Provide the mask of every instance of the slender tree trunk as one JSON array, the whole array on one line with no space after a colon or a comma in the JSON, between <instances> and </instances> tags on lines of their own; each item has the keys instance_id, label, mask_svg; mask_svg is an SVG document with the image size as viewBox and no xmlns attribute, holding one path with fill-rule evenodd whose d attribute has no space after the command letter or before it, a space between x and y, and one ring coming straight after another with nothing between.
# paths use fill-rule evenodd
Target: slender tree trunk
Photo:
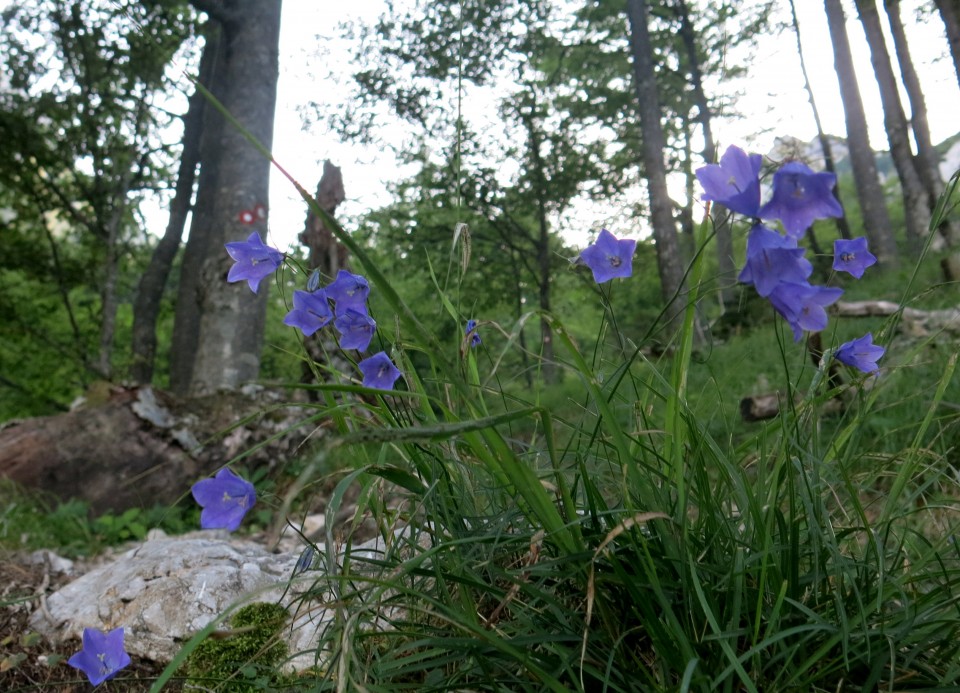
<instances>
[{"instance_id":1,"label":"slender tree trunk","mask_svg":"<svg viewBox=\"0 0 960 693\"><path fill-rule=\"evenodd\" d=\"M888 17L896 54L905 89L909 98L911 110L910 123L917 149L917 155L914 160L923 185L927 192L930 209L934 209L937 201L944 190L944 184L939 172L939 158L933 144L929 129L926 104L919 78L911 58L905 30L901 19L900 8L900 0L885 0L885 9ZM938 229L949 247L960 245L960 230L955 222L947 221Z\"/></svg>"},{"instance_id":2,"label":"slender tree trunk","mask_svg":"<svg viewBox=\"0 0 960 693\"><path fill-rule=\"evenodd\" d=\"M171 201L168 222L164 235L158 243L140 281L134 305L132 336L133 362L130 375L137 384L151 384L153 377L157 342L156 326L165 287L181 241L194 190L206 101L202 94L195 92L189 99L188 109L183 119L182 149L174 195ZM217 31L208 31L199 71L199 82L209 89L217 55Z\"/></svg>"},{"instance_id":3,"label":"slender tree trunk","mask_svg":"<svg viewBox=\"0 0 960 693\"><path fill-rule=\"evenodd\" d=\"M537 251L537 279L540 314L542 373L544 383L556 383L558 373L555 363L549 312L551 307L550 299L551 275L549 225L546 206L547 184L541 150L541 143L533 113L535 106L531 106L530 112L521 112L521 116L528 132L530 151L533 168L533 174L536 186L538 235L535 244Z\"/></svg>"},{"instance_id":4,"label":"slender tree trunk","mask_svg":"<svg viewBox=\"0 0 960 693\"><path fill-rule=\"evenodd\" d=\"M899 96L898 87L884 39L875 0L857 0L859 15L871 53L871 60L879 87L884 114L884 123L892 155L900 180L904 203L906 227L909 243L915 254L919 254L923 239L929 231L930 221L930 208L927 195L914 162L909 137L907 121Z\"/></svg>"},{"instance_id":5,"label":"slender tree trunk","mask_svg":"<svg viewBox=\"0 0 960 693\"><path fill-rule=\"evenodd\" d=\"M266 206L268 199L270 162L251 145L236 127L225 125L219 117L219 141L204 142L201 148L201 181L191 234L184 258L184 272L190 270L197 273L187 291L180 291L177 310L186 309L185 338L177 347L192 344L195 348L180 353L175 391L198 395L236 387L258 377L270 280L261 281L259 293L253 294L244 282L228 283L224 280L232 262L223 247L226 242L246 239L252 227L266 235L265 227L243 226L237 215L259 204ZM278 52L281 0L226 0L222 3L192 0L193 4L220 23L224 60L218 63L216 82L223 88L222 104L238 122L267 148L271 148L278 73ZM208 166L208 155L212 156L211 184L204 193L204 168ZM195 230L199 235L196 247L190 252Z\"/></svg>"},{"instance_id":6,"label":"slender tree trunk","mask_svg":"<svg viewBox=\"0 0 960 693\"><path fill-rule=\"evenodd\" d=\"M933 0L944 24L949 47L958 81L958 85L960 85L960 0Z\"/></svg>"},{"instance_id":7,"label":"slender tree trunk","mask_svg":"<svg viewBox=\"0 0 960 693\"><path fill-rule=\"evenodd\" d=\"M836 69L846 121L847 139L857 192L865 229L872 251L885 266L893 267L898 264L897 252L888 211L876 167L874 153L869 142L866 120L858 85L845 24L845 18L840 0L825 0L825 7L834 53Z\"/></svg>"},{"instance_id":8,"label":"slender tree trunk","mask_svg":"<svg viewBox=\"0 0 960 693\"><path fill-rule=\"evenodd\" d=\"M704 143L703 158L706 163L715 163L717 159L716 146L712 131L712 112L703 87L703 76L697 48L696 32L690 17L689 8L685 0L678 0L677 7L680 20L680 32L689 66L691 84L693 88L695 104L697 108L697 120L701 126ZM732 289L727 286L728 281L733 286L736 276L729 214L725 206L715 203L712 207L716 243L721 306L726 306L733 298Z\"/></svg>"},{"instance_id":9,"label":"slender tree trunk","mask_svg":"<svg viewBox=\"0 0 960 693\"><path fill-rule=\"evenodd\" d=\"M210 244L210 234L214 226L212 215L214 197L218 184L221 137L226 124L222 115L214 108L205 106L199 146L199 172L197 182L196 198L193 207L189 233L181 263L170 351L170 389L180 395L187 395L190 385L199 333L200 311L200 271ZM208 90L222 103L226 97L226 85L225 73L228 56L226 40L218 23L212 21L208 24L216 27L210 30L218 35Z\"/></svg>"},{"instance_id":10,"label":"slender tree trunk","mask_svg":"<svg viewBox=\"0 0 960 693\"><path fill-rule=\"evenodd\" d=\"M818 139L824 159L824 166L825 170L836 175L836 169L833 157L831 144L823 128L819 112L812 89L804 57L799 24L795 8L794 0L789 0L793 27L797 43L798 55L805 88L817 129ZM845 214L834 219L840 238L851 240L852 236L847 219ZM838 182L833 185L833 193L842 206L843 202L840 197Z\"/></svg>"},{"instance_id":11,"label":"slender tree trunk","mask_svg":"<svg viewBox=\"0 0 960 693\"><path fill-rule=\"evenodd\" d=\"M674 300L682 293L683 273L675 224L672 212L672 204L667 191L665 166L663 157L664 139L661 123L662 116L653 62L653 53L649 35L647 0L627 0L627 12L631 33L631 52L641 120L644 173L647 180L652 223L662 295L667 303L673 302L667 313L668 319L676 317L683 309L682 301Z\"/></svg>"}]
</instances>

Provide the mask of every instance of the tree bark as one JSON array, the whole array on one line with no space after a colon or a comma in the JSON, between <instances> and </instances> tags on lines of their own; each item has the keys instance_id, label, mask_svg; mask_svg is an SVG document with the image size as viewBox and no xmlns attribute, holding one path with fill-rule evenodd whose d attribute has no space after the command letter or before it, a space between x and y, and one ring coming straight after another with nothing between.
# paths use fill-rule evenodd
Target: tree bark
<instances>
[{"instance_id":1,"label":"tree bark","mask_svg":"<svg viewBox=\"0 0 960 693\"><path fill-rule=\"evenodd\" d=\"M206 98L196 90L189 100L188 109L183 119L182 149L174 195L170 205L168 222L164 235L159 241L141 278L135 300L132 333L132 355L131 378L138 384L150 384L153 378L157 341L156 326L165 287L180 244L192 200L200 149L200 138L203 127ZM218 33L214 30L208 30L199 70L199 82L209 89L218 53Z\"/></svg>"},{"instance_id":2,"label":"tree bark","mask_svg":"<svg viewBox=\"0 0 960 693\"><path fill-rule=\"evenodd\" d=\"M811 108L818 134L818 139L824 159L824 167L827 172L836 175L836 169L829 139L824 130L810 81L803 52L799 22L795 8L794 0L789 0L793 28L797 43L798 55L805 88ZM852 236L846 214L834 219L840 237L849 240ZM839 192L839 185L836 181L833 187L833 193L836 199L843 205ZM812 233L812 227L808 230Z\"/></svg>"},{"instance_id":3,"label":"tree bark","mask_svg":"<svg viewBox=\"0 0 960 693\"><path fill-rule=\"evenodd\" d=\"M845 18L840 0L825 0L825 6L846 122L847 139L857 192L865 229L872 250L880 262L889 267L897 266L898 258L890 219L876 167L874 153L869 142L865 113L861 99L845 24Z\"/></svg>"},{"instance_id":4,"label":"tree bark","mask_svg":"<svg viewBox=\"0 0 960 693\"><path fill-rule=\"evenodd\" d=\"M958 81L958 85L960 85L960 0L933 0L939 12L944 25L950 51Z\"/></svg>"},{"instance_id":5,"label":"tree bark","mask_svg":"<svg viewBox=\"0 0 960 693\"><path fill-rule=\"evenodd\" d=\"M235 388L258 377L265 320L269 281L263 281L257 294L252 293L244 282L228 283L224 280L232 262L222 246L228 241L245 239L251 230L237 219L240 212L268 202L270 162L251 145L237 128L223 125L217 147L216 183L209 200L201 200L199 192L194 220L204 239L202 252L194 260L193 267L199 269L194 291L184 299L196 303L195 350L180 354L191 366L188 379L177 381L177 389L195 395ZM267 148L271 148L277 83L281 0L226 0L223 4L228 20L221 25L225 59L217 75L224 90L222 104L247 131ZM201 170L207 162L202 151Z\"/></svg>"},{"instance_id":6,"label":"tree bark","mask_svg":"<svg viewBox=\"0 0 960 693\"><path fill-rule=\"evenodd\" d=\"M884 115L884 123L893 160L901 183L908 243L915 255L919 255L923 240L929 232L930 220L930 208L928 198L914 162L909 137L907 121L899 95L897 82L885 43L875 0L857 0L857 7L871 55L871 60L879 87Z\"/></svg>"},{"instance_id":7,"label":"tree bark","mask_svg":"<svg viewBox=\"0 0 960 693\"><path fill-rule=\"evenodd\" d=\"M919 78L911 58L905 29L901 20L900 7L900 0L885 0L884 5L889 22L902 79L910 103L911 113L910 123L917 149L917 155L914 160L922 183L927 193L929 206L932 211L944 189L944 183L939 170L939 158L933 145L927 118L927 109ZM960 229L956 223L946 220L938 229L949 247L960 245Z\"/></svg>"},{"instance_id":8,"label":"tree bark","mask_svg":"<svg viewBox=\"0 0 960 693\"><path fill-rule=\"evenodd\" d=\"M663 297L668 306L667 317L671 321L685 309L680 299L683 292L683 271L671 201L667 190L665 165L663 156L664 138L661 123L662 116L653 62L653 51L649 35L647 0L627 0L627 12L630 28L630 42L636 89L641 120L643 163L650 201L651 220L656 248L658 269Z\"/></svg>"}]
</instances>

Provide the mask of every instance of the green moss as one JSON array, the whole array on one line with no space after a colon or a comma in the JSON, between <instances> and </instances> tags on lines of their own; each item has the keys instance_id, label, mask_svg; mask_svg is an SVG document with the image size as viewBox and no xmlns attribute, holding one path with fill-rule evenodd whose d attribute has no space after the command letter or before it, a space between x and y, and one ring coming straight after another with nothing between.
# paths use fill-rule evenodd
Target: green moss
<instances>
[{"instance_id":1,"label":"green moss","mask_svg":"<svg viewBox=\"0 0 960 693\"><path fill-rule=\"evenodd\" d=\"M189 682L210 690L229 692L239 692L274 690L284 687L285 679L278 671L278 667L288 655L288 647L279 635L288 617L287 609L277 604L257 602L246 606L237 611L230 622L230 629L219 636L208 638L197 647L187 660L186 669Z\"/></svg>"}]
</instances>

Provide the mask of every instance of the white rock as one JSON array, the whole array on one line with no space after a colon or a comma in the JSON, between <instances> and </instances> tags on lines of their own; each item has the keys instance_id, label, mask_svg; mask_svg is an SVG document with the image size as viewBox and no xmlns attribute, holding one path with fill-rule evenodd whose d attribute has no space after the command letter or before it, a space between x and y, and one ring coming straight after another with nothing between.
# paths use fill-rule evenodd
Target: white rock
<instances>
[{"instance_id":1,"label":"white rock","mask_svg":"<svg viewBox=\"0 0 960 693\"><path fill-rule=\"evenodd\" d=\"M107 631L122 626L125 630L126 651L158 662L169 662L191 636L234 606L257 601L276 602L281 600L293 615L293 623L283 630L293 656L287 668L302 669L316 664L319 636L335 615L324 606L334 600L324 597L308 604L299 599L308 588L316 589L324 574L316 570L301 574L291 587L290 580L299 557L298 553L272 554L254 542L229 538L229 533L219 530L193 533L171 538L161 533L66 585L46 599L46 609L37 610L31 617L30 627L54 641L79 639L85 626ZM354 557L383 554L383 542L379 538L353 548Z\"/></svg>"}]
</instances>

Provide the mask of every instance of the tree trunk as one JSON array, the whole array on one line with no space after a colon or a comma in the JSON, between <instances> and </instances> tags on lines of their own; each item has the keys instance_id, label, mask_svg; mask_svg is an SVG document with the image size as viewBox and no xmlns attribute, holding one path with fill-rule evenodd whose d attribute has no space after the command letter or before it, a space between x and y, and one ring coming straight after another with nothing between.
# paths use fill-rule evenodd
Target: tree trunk
<instances>
[{"instance_id":1,"label":"tree trunk","mask_svg":"<svg viewBox=\"0 0 960 693\"><path fill-rule=\"evenodd\" d=\"M311 269L318 270L329 279L334 279L340 269L346 269L348 251L309 207L304 229L298 238L309 250L308 264ZM351 373L350 362L344 356L330 330L323 330L303 340L309 359L303 363L302 382L314 382L316 378L326 383L337 380L337 374ZM325 160L322 174L315 196L318 206L333 217L339 204L346 198L341 169ZM318 401L323 396L319 392L312 390L307 392L311 400ZM325 364L330 369L318 371L314 364Z\"/></svg>"},{"instance_id":2,"label":"tree trunk","mask_svg":"<svg viewBox=\"0 0 960 693\"><path fill-rule=\"evenodd\" d=\"M541 376L544 382L550 384L556 382L559 371L555 363L549 312L551 308L550 297L551 276L550 257L550 237L546 206L547 184L541 150L541 141L533 115L535 106L531 105L529 111L521 111L521 116L528 133L530 152L536 191L538 232L534 243L537 254L537 273L538 297L540 312L541 348Z\"/></svg>"},{"instance_id":3,"label":"tree trunk","mask_svg":"<svg viewBox=\"0 0 960 693\"><path fill-rule=\"evenodd\" d=\"M899 96L898 87L884 39L875 0L857 0L859 15L870 50L872 63L880 92L884 115L884 123L893 160L900 180L904 203L904 210L908 243L915 255L919 254L923 240L929 232L930 220L930 208L927 195L913 160L906 117Z\"/></svg>"},{"instance_id":4,"label":"tree trunk","mask_svg":"<svg viewBox=\"0 0 960 693\"><path fill-rule=\"evenodd\" d=\"M224 280L232 262L224 249L225 242L245 239L251 229L237 218L241 211L268 204L270 163L234 126L222 126L215 161L216 184L208 199L201 199L199 192L194 222L204 239L202 251L192 265L199 269L194 293L186 298L196 303L195 350L179 356L193 363L186 383L179 379L178 390L198 395L235 387L258 378L269 282L264 281L255 295L244 282L228 283ZM199 3L221 26L225 61L218 65L217 80L223 88L222 104L238 122L269 150L271 146L278 74L278 52L281 0L227 0L222 4ZM201 151L201 171L208 162Z\"/></svg>"},{"instance_id":5,"label":"tree trunk","mask_svg":"<svg viewBox=\"0 0 960 693\"><path fill-rule=\"evenodd\" d=\"M874 153L870 146L864 109L861 99L845 24L845 18L840 0L825 0L825 7L835 58L835 64L845 116L848 144L858 198L866 234L873 252L884 266L895 267L898 263L897 252L888 211L876 167Z\"/></svg>"},{"instance_id":6,"label":"tree trunk","mask_svg":"<svg viewBox=\"0 0 960 693\"><path fill-rule=\"evenodd\" d=\"M914 160L922 183L927 193L929 206L932 211L944 189L944 184L939 172L939 158L933 144L928 125L926 104L918 76L910 56L908 43L900 12L900 0L885 0L885 9L888 17L896 54L904 86L910 102L911 112L910 123L917 149L917 155ZM938 230L950 248L960 245L960 230L955 222L945 220Z\"/></svg>"},{"instance_id":7,"label":"tree trunk","mask_svg":"<svg viewBox=\"0 0 960 693\"><path fill-rule=\"evenodd\" d=\"M800 29L793 0L789 0L793 28L797 42L798 55L805 88L817 129L818 137L824 159L824 167L826 171L836 175L836 169L832 153L832 149L829 139L824 131L822 123L809 78L803 53ZM840 237L849 240L852 236L846 214L834 219ZM833 187L833 194L842 206L843 202L839 194L839 185L836 181Z\"/></svg>"},{"instance_id":8,"label":"tree trunk","mask_svg":"<svg viewBox=\"0 0 960 693\"><path fill-rule=\"evenodd\" d=\"M668 305L667 318L671 321L685 309L680 299L683 291L683 269L681 265L679 248L671 201L667 190L665 165L663 156L664 138L661 123L661 111L653 62L653 52L649 36L647 0L627 0L627 13L630 26L630 42L636 89L641 120L644 174L647 180L653 233L656 246L657 262L663 298Z\"/></svg>"},{"instance_id":9,"label":"tree trunk","mask_svg":"<svg viewBox=\"0 0 960 693\"><path fill-rule=\"evenodd\" d=\"M168 222L164 235L158 243L140 281L135 301L132 332L132 357L131 377L138 384L151 384L153 377L157 342L156 325L164 291L172 265L180 245L194 190L206 101L203 95L196 91L189 99L188 109L183 119L182 149L174 195L171 201ZM207 31L207 42L204 48L199 70L199 82L209 89L217 55L217 31Z\"/></svg>"},{"instance_id":10,"label":"tree trunk","mask_svg":"<svg viewBox=\"0 0 960 693\"><path fill-rule=\"evenodd\" d=\"M696 32L690 17L689 9L685 0L678 0L677 6L680 22L680 32L690 71L690 81L693 88L695 104L697 108L697 120L701 126L704 143L703 152L704 161L709 164L717 162L716 144L713 137L711 124L712 114L703 86L703 76L697 48ZM712 207L715 237L717 246L718 282L721 306L724 306L734 299L732 288L736 276L729 213L723 205L714 203Z\"/></svg>"},{"instance_id":11,"label":"tree trunk","mask_svg":"<svg viewBox=\"0 0 960 693\"><path fill-rule=\"evenodd\" d=\"M940 14L944 24L949 47L958 81L958 85L960 85L960 0L933 0Z\"/></svg>"}]
</instances>

